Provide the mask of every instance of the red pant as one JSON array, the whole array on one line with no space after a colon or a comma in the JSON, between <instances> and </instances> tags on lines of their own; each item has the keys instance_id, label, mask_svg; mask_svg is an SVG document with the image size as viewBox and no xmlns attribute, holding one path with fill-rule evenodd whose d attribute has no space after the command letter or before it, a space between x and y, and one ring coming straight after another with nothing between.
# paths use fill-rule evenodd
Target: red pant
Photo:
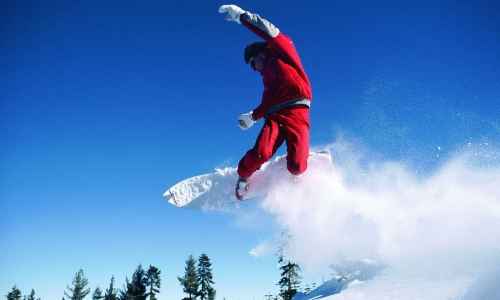
<instances>
[{"instance_id":1,"label":"red pant","mask_svg":"<svg viewBox=\"0 0 500 300\"><path fill-rule=\"evenodd\" d=\"M295 107L280 111L266 118L265 123L257 139L255 146L245 154L245 155L240 161L238 167L238 173L240 177L245 178L249 177L274 155L278 148L286 141L287 145L287 167L290 172L295 175L303 173L307 168L307 161L309 153L309 130L310 126L309 117L309 108L305 107Z\"/></svg>"}]
</instances>

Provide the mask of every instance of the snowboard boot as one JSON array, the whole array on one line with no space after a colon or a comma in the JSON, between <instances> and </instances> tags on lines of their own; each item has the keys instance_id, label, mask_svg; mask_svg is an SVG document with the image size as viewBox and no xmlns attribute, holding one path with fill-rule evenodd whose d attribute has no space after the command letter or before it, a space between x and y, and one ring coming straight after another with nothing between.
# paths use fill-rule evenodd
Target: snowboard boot
<instances>
[{"instance_id":1,"label":"snowboard boot","mask_svg":"<svg viewBox=\"0 0 500 300\"><path fill-rule=\"evenodd\" d=\"M244 197L248 191L249 185L246 179L240 177L237 182L236 184L235 191L235 195L237 199L241 201L242 199L243 201Z\"/></svg>"}]
</instances>

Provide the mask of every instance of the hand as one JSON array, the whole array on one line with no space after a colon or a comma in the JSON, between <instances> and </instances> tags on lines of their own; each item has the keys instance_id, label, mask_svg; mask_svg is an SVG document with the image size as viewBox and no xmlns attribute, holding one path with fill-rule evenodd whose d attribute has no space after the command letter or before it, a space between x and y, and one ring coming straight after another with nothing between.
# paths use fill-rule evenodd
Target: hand
<instances>
[{"instance_id":1,"label":"hand","mask_svg":"<svg viewBox=\"0 0 500 300\"><path fill-rule=\"evenodd\" d=\"M226 13L225 19L228 21L232 21L241 24L240 19L240 15L244 13L245 13L245 11L236 5L223 5L221 6L220 6L218 11L223 14Z\"/></svg>"},{"instance_id":2,"label":"hand","mask_svg":"<svg viewBox=\"0 0 500 300\"><path fill-rule=\"evenodd\" d=\"M252 115L253 111L249 111L251 112L245 113L240 115L238 119L239 125L239 127L243 130L249 129L251 127L255 124L255 122L252 117Z\"/></svg>"}]
</instances>

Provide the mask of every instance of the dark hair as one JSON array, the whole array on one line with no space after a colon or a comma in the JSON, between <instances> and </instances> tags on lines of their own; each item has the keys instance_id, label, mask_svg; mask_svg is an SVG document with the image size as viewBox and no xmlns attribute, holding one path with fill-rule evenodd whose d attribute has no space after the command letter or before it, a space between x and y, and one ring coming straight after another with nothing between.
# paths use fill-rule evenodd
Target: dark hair
<instances>
[{"instance_id":1,"label":"dark hair","mask_svg":"<svg viewBox=\"0 0 500 300\"><path fill-rule=\"evenodd\" d=\"M250 59L251 58L256 56L263 51L265 51L266 47L267 47L267 43L263 42L255 42L246 46L244 52L244 59L246 64L248 64Z\"/></svg>"}]
</instances>

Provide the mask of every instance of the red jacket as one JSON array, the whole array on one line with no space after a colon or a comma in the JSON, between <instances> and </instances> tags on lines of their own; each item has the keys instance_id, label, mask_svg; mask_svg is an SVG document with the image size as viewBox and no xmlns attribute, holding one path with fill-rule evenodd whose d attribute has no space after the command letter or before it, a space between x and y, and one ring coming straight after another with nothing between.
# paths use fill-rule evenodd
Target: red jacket
<instances>
[{"instance_id":1,"label":"red jacket","mask_svg":"<svg viewBox=\"0 0 500 300\"><path fill-rule=\"evenodd\" d=\"M246 12L240 16L241 23L266 41L271 54L267 59L263 70L261 74L263 78L264 90L262 97L261 104L253 110L253 119L256 120L267 115L270 110L275 110L281 104L292 102L292 100L302 100L302 106L305 101L310 103L312 99L312 91L310 82L297 52L291 39L282 33L270 22L256 14Z\"/></svg>"}]
</instances>

